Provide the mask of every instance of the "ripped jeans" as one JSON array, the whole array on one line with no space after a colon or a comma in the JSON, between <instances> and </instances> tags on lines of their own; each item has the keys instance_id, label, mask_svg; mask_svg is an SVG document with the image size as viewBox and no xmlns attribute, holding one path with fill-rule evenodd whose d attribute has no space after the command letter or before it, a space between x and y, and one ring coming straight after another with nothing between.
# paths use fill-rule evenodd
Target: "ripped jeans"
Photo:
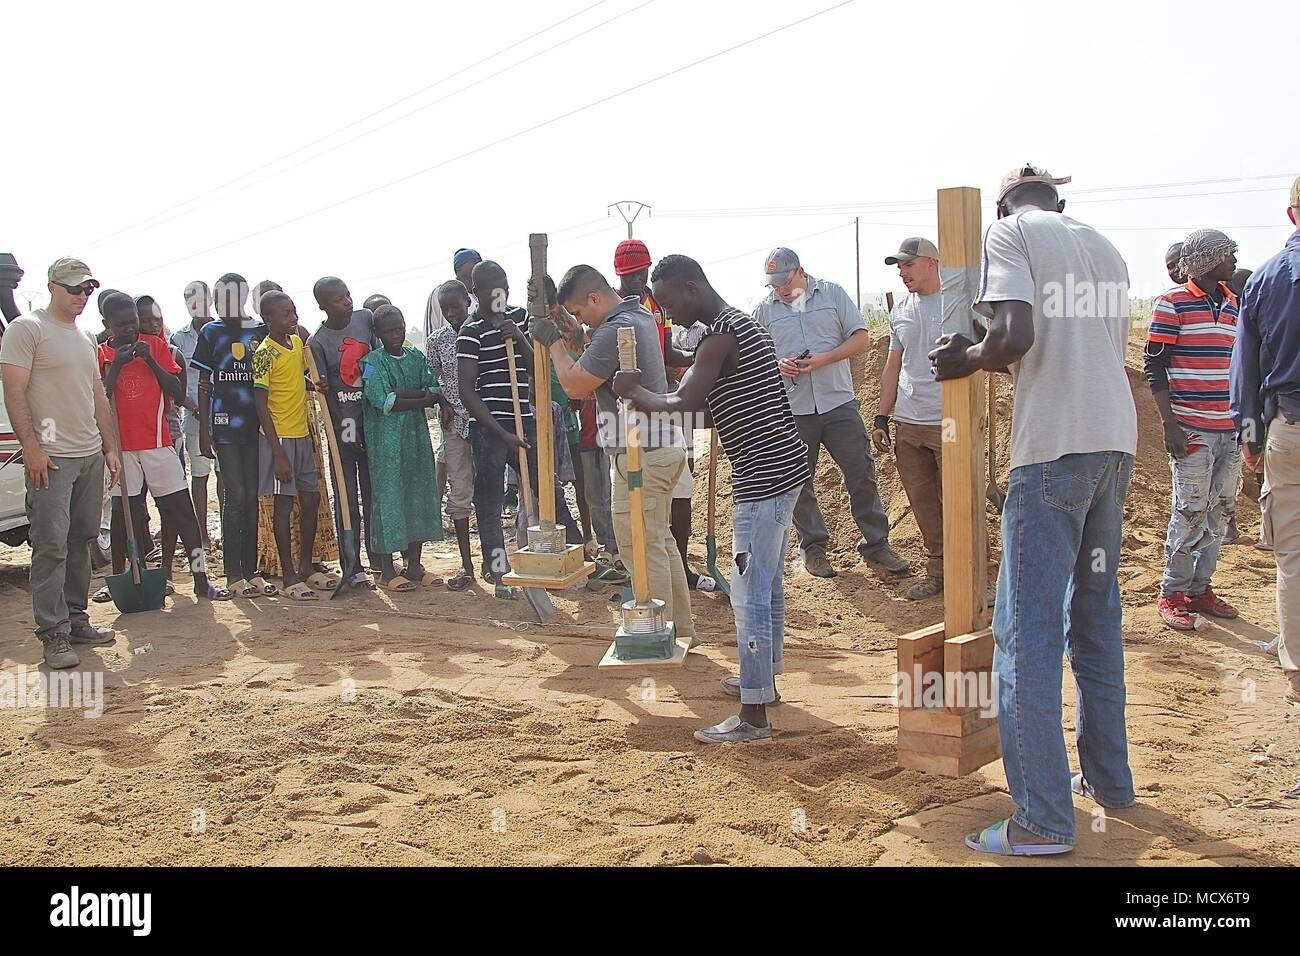
<instances>
[{"instance_id":1,"label":"ripped jeans","mask_svg":"<svg viewBox=\"0 0 1300 956\"><path fill-rule=\"evenodd\" d=\"M767 704L775 700L774 676L783 673L783 649L785 606L783 579L787 546L795 503L801 490L801 485L769 499L736 503L733 521L733 562L731 578L731 601L736 621L742 704Z\"/></svg>"},{"instance_id":2,"label":"ripped jeans","mask_svg":"<svg viewBox=\"0 0 1300 956\"><path fill-rule=\"evenodd\" d=\"M1192 598L1201 595L1210 584L1215 569L1229 514L1233 509L1240 484L1241 456L1235 432L1194 432L1187 429L1190 454L1184 459L1170 458L1172 477L1171 514L1165 546L1166 565L1160 589L1161 595L1167 597L1179 591Z\"/></svg>"}]
</instances>

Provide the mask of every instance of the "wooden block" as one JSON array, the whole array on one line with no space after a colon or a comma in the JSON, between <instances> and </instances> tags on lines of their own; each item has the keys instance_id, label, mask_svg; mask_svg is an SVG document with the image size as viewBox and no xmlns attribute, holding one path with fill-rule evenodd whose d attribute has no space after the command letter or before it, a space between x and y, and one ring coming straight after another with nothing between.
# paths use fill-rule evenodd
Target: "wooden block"
<instances>
[{"instance_id":1,"label":"wooden block","mask_svg":"<svg viewBox=\"0 0 1300 956\"><path fill-rule=\"evenodd\" d=\"M690 647L690 639L685 637L678 637L675 642L673 655L667 659L659 660L641 660L627 661L621 660L615 656L615 645L613 641L598 664L598 669L617 670L675 667L682 666Z\"/></svg>"},{"instance_id":2,"label":"wooden block","mask_svg":"<svg viewBox=\"0 0 1300 956\"><path fill-rule=\"evenodd\" d=\"M965 742L957 753L939 754L902 747L900 734L899 765L905 769L912 769L949 777L964 776L999 758L1001 754L997 727L993 726L977 735L979 739L972 743ZM924 746L930 746L930 741L925 741Z\"/></svg>"},{"instance_id":3,"label":"wooden block","mask_svg":"<svg viewBox=\"0 0 1300 956\"><path fill-rule=\"evenodd\" d=\"M900 681L906 680L905 688L910 688L911 694L907 700L899 699L899 707L904 708L920 706L921 683L917 675L923 678L925 674L939 671L943 664L944 625L939 623L899 637L897 648L897 666Z\"/></svg>"},{"instance_id":4,"label":"wooden block","mask_svg":"<svg viewBox=\"0 0 1300 956\"><path fill-rule=\"evenodd\" d=\"M508 586L541 588L548 590L564 590L586 579L595 573L595 563L589 563L581 566L576 570L562 576L532 576L514 572L503 575L502 582Z\"/></svg>"},{"instance_id":5,"label":"wooden block","mask_svg":"<svg viewBox=\"0 0 1300 956\"><path fill-rule=\"evenodd\" d=\"M511 558L514 572L522 576L535 577L565 578L586 565L582 544L567 545L566 550L558 554L538 552L534 552L526 548L513 552Z\"/></svg>"},{"instance_id":6,"label":"wooden block","mask_svg":"<svg viewBox=\"0 0 1300 956\"><path fill-rule=\"evenodd\" d=\"M974 710L961 714L951 714L946 710L934 708L909 708L899 710L899 733L927 734L951 737L964 737L969 736L991 725L996 725L996 717L981 717L978 710Z\"/></svg>"},{"instance_id":7,"label":"wooden block","mask_svg":"<svg viewBox=\"0 0 1300 956\"><path fill-rule=\"evenodd\" d=\"M980 632L947 639L944 643L944 695L945 707L952 713L960 713L968 710L988 707L992 702L980 698L980 691L992 692L991 681L979 675L991 673L994 650L994 640L991 628L986 628Z\"/></svg>"},{"instance_id":8,"label":"wooden block","mask_svg":"<svg viewBox=\"0 0 1300 956\"><path fill-rule=\"evenodd\" d=\"M960 758L969 753L977 752L986 748L990 741L996 742L998 738L998 728L995 720L994 722L967 736L949 736L937 734L911 732L900 729L898 740L900 750L906 750L940 756Z\"/></svg>"}]
</instances>

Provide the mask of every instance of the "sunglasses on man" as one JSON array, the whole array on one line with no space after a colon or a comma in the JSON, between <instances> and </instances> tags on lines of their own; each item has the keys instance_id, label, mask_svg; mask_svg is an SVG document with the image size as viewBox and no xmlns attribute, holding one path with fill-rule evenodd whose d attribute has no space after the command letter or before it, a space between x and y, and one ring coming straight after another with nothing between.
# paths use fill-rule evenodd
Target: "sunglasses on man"
<instances>
[{"instance_id":1,"label":"sunglasses on man","mask_svg":"<svg viewBox=\"0 0 1300 956\"><path fill-rule=\"evenodd\" d=\"M82 284L74 286L61 283L55 283L72 295L88 296L92 295L99 286L98 282L94 280L90 280Z\"/></svg>"}]
</instances>

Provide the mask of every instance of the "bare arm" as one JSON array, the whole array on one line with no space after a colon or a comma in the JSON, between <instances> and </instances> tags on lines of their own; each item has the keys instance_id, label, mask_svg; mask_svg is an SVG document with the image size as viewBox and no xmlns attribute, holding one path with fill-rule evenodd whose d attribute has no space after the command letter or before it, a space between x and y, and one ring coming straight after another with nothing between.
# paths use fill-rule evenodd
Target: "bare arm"
<instances>
[{"instance_id":1,"label":"bare arm","mask_svg":"<svg viewBox=\"0 0 1300 956\"><path fill-rule=\"evenodd\" d=\"M600 385L605 381L582 368L567 349L563 340L559 340L551 345L550 352L557 377L569 398L582 399L589 398Z\"/></svg>"},{"instance_id":2,"label":"bare arm","mask_svg":"<svg viewBox=\"0 0 1300 956\"><path fill-rule=\"evenodd\" d=\"M457 360L457 373L462 404L477 423L500 440L512 445L517 444L517 437L503 428L500 424L495 421L487 407L473 387L478 377L478 359L461 356Z\"/></svg>"},{"instance_id":3,"label":"bare arm","mask_svg":"<svg viewBox=\"0 0 1300 956\"><path fill-rule=\"evenodd\" d=\"M903 352L899 350L890 350L882 374L880 396L877 409L877 415L892 415L895 407L903 356Z\"/></svg>"},{"instance_id":4,"label":"bare arm","mask_svg":"<svg viewBox=\"0 0 1300 956\"><path fill-rule=\"evenodd\" d=\"M278 436L268 405L269 393L267 389L254 387L255 403L260 425L274 456L276 476L283 479L289 472L288 463ZM283 462L284 468L280 468Z\"/></svg>"},{"instance_id":5,"label":"bare arm","mask_svg":"<svg viewBox=\"0 0 1300 956\"><path fill-rule=\"evenodd\" d=\"M25 456L29 456L33 451L40 451L40 445L34 429L30 408L26 394L31 374L30 369L7 363L0 366L3 384L5 401L11 426L23 449Z\"/></svg>"},{"instance_id":6,"label":"bare arm","mask_svg":"<svg viewBox=\"0 0 1300 956\"><path fill-rule=\"evenodd\" d=\"M1018 361L1030 350L1035 338L1031 304L1018 300L1007 300L994 303L994 315L984 339L975 345L965 335L953 334L942 336L937 345L929 354L939 380L967 377L977 370L999 371Z\"/></svg>"}]
</instances>

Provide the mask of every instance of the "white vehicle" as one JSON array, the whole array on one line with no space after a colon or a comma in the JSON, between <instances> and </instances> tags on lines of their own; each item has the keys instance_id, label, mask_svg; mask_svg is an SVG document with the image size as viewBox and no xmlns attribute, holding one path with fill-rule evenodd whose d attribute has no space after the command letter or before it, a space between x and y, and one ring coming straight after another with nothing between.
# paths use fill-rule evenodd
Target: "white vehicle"
<instances>
[{"instance_id":1,"label":"white vehicle","mask_svg":"<svg viewBox=\"0 0 1300 956\"><path fill-rule=\"evenodd\" d=\"M27 542L29 525L25 509L25 479L24 468L19 454L21 447L13 432L3 400L3 390L0 386L0 542L14 547Z\"/></svg>"}]
</instances>

